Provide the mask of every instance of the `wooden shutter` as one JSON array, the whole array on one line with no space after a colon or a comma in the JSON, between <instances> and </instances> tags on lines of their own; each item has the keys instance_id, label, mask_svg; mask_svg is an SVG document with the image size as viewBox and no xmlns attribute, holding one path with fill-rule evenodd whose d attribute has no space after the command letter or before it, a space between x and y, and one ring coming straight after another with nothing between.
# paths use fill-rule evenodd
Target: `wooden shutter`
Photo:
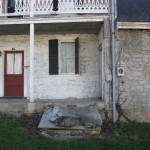
<instances>
[{"instance_id":1,"label":"wooden shutter","mask_svg":"<svg viewBox=\"0 0 150 150\"><path fill-rule=\"evenodd\" d=\"M56 39L54 40L50 40L49 43L49 74L54 75L58 74L58 40Z\"/></svg>"},{"instance_id":2,"label":"wooden shutter","mask_svg":"<svg viewBox=\"0 0 150 150\"><path fill-rule=\"evenodd\" d=\"M75 74L79 74L79 38L76 38L75 41Z\"/></svg>"}]
</instances>

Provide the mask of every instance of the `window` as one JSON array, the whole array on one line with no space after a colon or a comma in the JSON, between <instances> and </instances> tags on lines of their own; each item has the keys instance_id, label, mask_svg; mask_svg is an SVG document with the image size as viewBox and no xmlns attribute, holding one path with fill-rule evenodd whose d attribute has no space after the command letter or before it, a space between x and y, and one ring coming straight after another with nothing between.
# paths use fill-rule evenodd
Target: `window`
<instances>
[{"instance_id":1,"label":"window","mask_svg":"<svg viewBox=\"0 0 150 150\"><path fill-rule=\"evenodd\" d=\"M20 53L16 54L18 53L14 54L7 54L7 74L22 74L22 54L18 54Z\"/></svg>"},{"instance_id":2,"label":"window","mask_svg":"<svg viewBox=\"0 0 150 150\"><path fill-rule=\"evenodd\" d=\"M59 55L60 53L59 57L60 56L59 60L59 64L60 68L59 72L63 74L66 73L75 73L75 43L73 42L62 42L60 46L60 51Z\"/></svg>"},{"instance_id":3,"label":"window","mask_svg":"<svg viewBox=\"0 0 150 150\"><path fill-rule=\"evenodd\" d=\"M58 41L57 39L49 41L49 73L50 75L65 74L79 74L79 38L78 38L73 42L60 42L60 46L58 46Z\"/></svg>"}]
</instances>

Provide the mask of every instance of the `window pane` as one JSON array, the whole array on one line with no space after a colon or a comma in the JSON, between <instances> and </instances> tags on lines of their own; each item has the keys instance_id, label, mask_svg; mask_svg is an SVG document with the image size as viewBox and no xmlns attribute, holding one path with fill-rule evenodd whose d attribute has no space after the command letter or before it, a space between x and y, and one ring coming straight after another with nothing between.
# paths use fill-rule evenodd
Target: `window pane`
<instances>
[{"instance_id":1,"label":"window pane","mask_svg":"<svg viewBox=\"0 0 150 150\"><path fill-rule=\"evenodd\" d=\"M75 73L75 59L67 59L67 73Z\"/></svg>"},{"instance_id":2,"label":"window pane","mask_svg":"<svg viewBox=\"0 0 150 150\"><path fill-rule=\"evenodd\" d=\"M7 74L22 74L22 54L7 54Z\"/></svg>"},{"instance_id":3,"label":"window pane","mask_svg":"<svg viewBox=\"0 0 150 150\"><path fill-rule=\"evenodd\" d=\"M62 58L66 58L67 56L67 47L66 43L61 43L61 56Z\"/></svg>"},{"instance_id":4,"label":"window pane","mask_svg":"<svg viewBox=\"0 0 150 150\"><path fill-rule=\"evenodd\" d=\"M61 59L61 73L67 73L67 59Z\"/></svg>"},{"instance_id":5,"label":"window pane","mask_svg":"<svg viewBox=\"0 0 150 150\"><path fill-rule=\"evenodd\" d=\"M14 74L22 74L22 54L15 54L15 58L14 67Z\"/></svg>"},{"instance_id":6,"label":"window pane","mask_svg":"<svg viewBox=\"0 0 150 150\"><path fill-rule=\"evenodd\" d=\"M13 69L14 71L14 54L7 54L7 74L13 74L14 73Z\"/></svg>"},{"instance_id":7,"label":"window pane","mask_svg":"<svg viewBox=\"0 0 150 150\"><path fill-rule=\"evenodd\" d=\"M68 43L67 54L68 58L71 58L75 56L75 44L73 43Z\"/></svg>"}]
</instances>

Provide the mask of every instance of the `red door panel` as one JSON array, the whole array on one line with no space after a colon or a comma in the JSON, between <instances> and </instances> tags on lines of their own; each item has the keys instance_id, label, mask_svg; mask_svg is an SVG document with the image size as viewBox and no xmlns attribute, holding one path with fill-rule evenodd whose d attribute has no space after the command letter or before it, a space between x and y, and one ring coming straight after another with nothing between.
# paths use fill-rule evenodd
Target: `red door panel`
<instances>
[{"instance_id":1,"label":"red door panel","mask_svg":"<svg viewBox=\"0 0 150 150\"><path fill-rule=\"evenodd\" d=\"M24 62L24 52L22 51L8 51L6 52L5 53L5 69L4 74L5 72L4 77L4 96L24 96L24 68L23 70Z\"/></svg>"}]
</instances>

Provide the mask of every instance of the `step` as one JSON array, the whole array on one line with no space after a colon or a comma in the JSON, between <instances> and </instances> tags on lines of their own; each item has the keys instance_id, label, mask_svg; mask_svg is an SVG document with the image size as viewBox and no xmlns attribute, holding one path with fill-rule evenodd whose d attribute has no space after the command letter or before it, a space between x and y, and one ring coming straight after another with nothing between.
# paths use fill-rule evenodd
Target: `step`
<instances>
[{"instance_id":1,"label":"step","mask_svg":"<svg viewBox=\"0 0 150 150\"><path fill-rule=\"evenodd\" d=\"M13 112L30 113L40 113L44 111L45 109L46 108L52 105L61 107L74 106L74 105L78 107L93 106L97 106L99 110L105 109L104 108L104 102L99 99L73 99L69 98L71 99L43 99L45 100L39 99L35 100L35 102L34 103L30 103L30 100L24 99L0 99L0 112L5 113L10 112L8 113Z\"/></svg>"}]
</instances>

